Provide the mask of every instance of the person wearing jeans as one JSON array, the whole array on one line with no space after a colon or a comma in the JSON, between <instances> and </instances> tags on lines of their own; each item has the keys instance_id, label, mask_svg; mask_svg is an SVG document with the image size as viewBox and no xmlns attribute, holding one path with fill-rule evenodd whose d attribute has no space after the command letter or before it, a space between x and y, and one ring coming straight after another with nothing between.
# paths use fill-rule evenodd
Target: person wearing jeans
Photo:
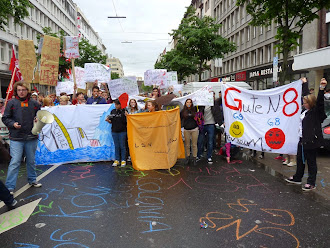
<instances>
[{"instance_id":1,"label":"person wearing jeans","mask_svg":"<svg viewBox=\"0 0 330 248\"><path fill-rule=\"evenodd\" d=\"M17 203L17 202L14 198L12 194L10 194L10 192L7 188L3 183L4 182L0 181L0 200L4 202L7 206L7 207L11 209L15 207Z\"/></svg>"},{"instance_id":2,"label":"person wearing jeans","mask_svg":"<svg viewBox=\"0 0 330 248\"><path fill-rule=\"evenodd\" d=\"M215 125L216 123L220 125L220 127L223 123L223 113L221 109L219 103L218 105L216 101L214 101L214 106L199 106L199 111L203 114L204 120L204 125L200 127L200 130L198 138L198 150L197 159L200 160L202 156L204 149L204 140L207 132L207 160L209 164L213 164L212 158L213 148L213 144L215 132Z\"/></svg>"},{"instance_id":3,"label":"person wearing jeans","mask_svg":"<svg viewBox=\"0 0 330 248\"><path fill-rule=\"evenodd\" d=\"M30 98L29 87L24 81L20 81L14 84L14 90L15 98L8 102L2 120L9 130L10 144L10 150L11 160L8 168L8 172L6 181L6 185L8 189L12 194L16 186L16 183L23 154L26 156L26 162L28 178L28 183L34 187L42 187L41 183L37 182L37 176L35 164L35 156L38 140L38 136L32 134L32 130L37 113L40 108L40 104Z\"/></svg>"},{"instance_id":4,"label":"person wearing jeans","mask_svg":"<svg viewBox=\"0 0 330 248\"><path fill-rule=\"evenodd\" d=\"M126 152L127 122L126 118L127 112L123 109L121 108L121 104L119 100L117 99L114 101L115 105L115 109L112 110L110 115L107 117L106 121L112 124L112 136L114 141L115 149L115 160L112 166L116 167L119 163L120 160L121 162L121 167L125 167L126 165Z\"/></svg>"}]
</instances>

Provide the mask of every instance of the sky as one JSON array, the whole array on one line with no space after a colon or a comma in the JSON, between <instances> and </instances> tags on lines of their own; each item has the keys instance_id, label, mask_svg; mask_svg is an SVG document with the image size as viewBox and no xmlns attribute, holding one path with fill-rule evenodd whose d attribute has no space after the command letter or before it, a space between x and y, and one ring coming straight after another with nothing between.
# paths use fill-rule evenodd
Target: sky
<instances>
[{"instance_id":1,"label":"sky","mask_svg":"<svg viewBox=\"0 0 330 248\"><path fill-rule=\"evenodd\" d=\"M140 0L136 1L128 0L98 0L94 0L95 4L90 0L74 0L90 23L95 31L98 32L103 42L107 49L106 52L113 57L119 58L123 64L125 76L132 76L143 77L144 72L149 69L153 69L156 61L159 55L172 39L169 34L172 29L176 29L180 23L186 10L186 7L190 5L191 0ZM126 19L109 19L108 16L126 16ZM130 41L133 43L121 43L125 41Z\"/></svg>"}]
</instances>

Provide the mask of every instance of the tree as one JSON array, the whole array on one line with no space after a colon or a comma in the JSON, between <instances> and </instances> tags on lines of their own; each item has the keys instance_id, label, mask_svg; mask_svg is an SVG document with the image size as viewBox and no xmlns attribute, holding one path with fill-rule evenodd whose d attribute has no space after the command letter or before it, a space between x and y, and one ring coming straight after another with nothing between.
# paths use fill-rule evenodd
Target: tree
<instances>
[{"instance_id":1,"label":"tree","mask_svg":"<svg viewBox=\"0 0 330 248\"><path fill-rule=\"evenodd\" d=\"M271 0L237 0L237 5L241 5L247 3L246 9L248 14L250 14L252 18L251 25L256 26L270 26L273 20L278 25L276 39L280 41L277 46L278 50L278 54L282 53L283 57L283 65L282 72L280 75L280 83L284 84L287 77L289 53L299 45L298 40L301 36L301 32L306 24L310 23L318 17L317 12L323 8L330 8L330 0L276 0L278 1Z\"/></svg>"},{"instance_id":2,"label":"tree","mask_svg":"<svg viewBox=\"0 0 330 248\"><path fill-rule=\"evenodd\" d=\"M119 79L120 78L119 74L115 72L111 72L111 79Z\"/></svg>"},{"instance_id":3,"label":"tree","mask_svg":"<svg viewBox=\"0 0 330 248\"><path fill-rule=\"evenodd\" d=\"M188 7L184 17L181 22L178 28L171 34L176 41L177 39L177 50L188 59L195 58L197 68L199 76L199 81L201 81L201 76L204 70L210 70L210 66L206 63L211 60L218 58L223 58L226 53L233 52L236 50L236 45L219 35L218 32L221 25L215 23L215 19L208 16L201 18L195 15L196 10L192 6Z\"/></svg>"},{"instance_id":4,"label":"tree","mask_svg":"<svg viewBox=\"0 0 330 248\"><path fill-rule=\"evenodd\" d=\"M79 48L80 58L75 60L75 65L77 66L84 67L84 64L87 63L97 63L104 64L105 66L107 57L106 55L102 55L102 53L97 47L97 46L91 44L88 40L83 38L79 43Z\"/></svg>"},{"instance_id":5,"label":"tree","mask_svg":"<svg viewBox=\"0 0 330 248\"><path fill-rule=\"evenodd\" d=\"M8 20L11 15L14 19L14 23L20 23L21 19L23 19L27 16L29 16L28 8L33 8L33 4L30 4L29 0L1 0L0 3L0 30L6 31L5 30L5 29L8 24Z\"/></svg>"},{"instance_id":6,"label":"tree","mask_svg":"<svg viewBox=\"0 0 330 248\"><path fill-rule=\"evenodd\" d=\"M187 76L194 74L198 72L198 67L195 65L199 63L196 57L189 57L178 50L177 49L173 49L162 56L161 60L154 65L155 69L166 69L169 71L177 71L178 75L178 80L181 81Z\"/></svg>"}]
</instances>

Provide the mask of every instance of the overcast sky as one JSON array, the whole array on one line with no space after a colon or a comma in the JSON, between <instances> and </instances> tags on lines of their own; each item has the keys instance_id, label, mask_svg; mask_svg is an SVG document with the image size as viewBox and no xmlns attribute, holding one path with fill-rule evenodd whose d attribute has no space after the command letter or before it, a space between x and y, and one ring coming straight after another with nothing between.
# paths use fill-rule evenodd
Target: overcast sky
<instances>
[{"instance_id":1,"label":"overcast sky","mask_svg":"<svg viewBox=\"0 0 330 248\"><path fill-rule=\"evenodd\" d=\"M158 56L172 39L168 34L173 29L177 28L185 12L185 7L190 6L191 0L140 0L136 1L128 0L98 0L94 0L95 5L92 0L73 0L80 8L96 32L98 32L103 42L107 49L108 54L120 59L123 65L125 76L142 76L147 69L152 69ZM107 16L115 16L117 12L117 16L126 16L126 19L108 19ZM120 43L124 41L131 41L134 42L130 44Z\"/></svg>"}]
</instances>

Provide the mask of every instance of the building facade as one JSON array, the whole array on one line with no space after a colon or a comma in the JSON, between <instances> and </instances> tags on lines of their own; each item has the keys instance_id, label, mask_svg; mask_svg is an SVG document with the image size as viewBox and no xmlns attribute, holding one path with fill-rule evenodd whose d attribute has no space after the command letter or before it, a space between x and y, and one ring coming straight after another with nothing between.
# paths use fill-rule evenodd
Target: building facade
<instances>
[{"instance_id":1,"label":"building facade","mask_svg":"<svg viewBox=\"0 0 330 248\"><path fill-rule=\"evenodd\" d=\"M109 57L106 62L107 65L111 68L111 72L117 73L118 74L120 78L124 77L124 73L123 66L119 58L111 57Z\"/></svg>"},{"instance_id":2,"label":"building facade","mask_svg":"<svg viewBox=\"0 0 330 248\"><path fill-rule=\"evenodd\" d=\"M257 27L250 26L251 16L246 13L246 5L236 6L236 0L192 0L191 5L196 8L196 14L200 17L208 15L216 19L216 23L221 24L218 34L228 39L237 45L237 51L226 54L224 58L211 61L211 70L203 72L202 81L246 81L255 89L265 89L274 87L277 83L273 81L273 63L274 57L277 57L278 63L278 72L282 72L282 55L276 53L276 45L279 42L275 38L277 27L274 22L268 27L261 26ZM316 88L321 78L324 76L329 80L329 59L321 63L317 58L321 56L325 58L329 58L330 30L330 14L328 10L323 10L318 13L320 18L305 26L302 32L302 37L298 40L299 46L294 51L290 52L289 61L289 73L290 81L298 79L305 76L309 79L310 87ZM187 82L198 81L198 75L193 75L186 78ZM306 58L311 59L311 52L315 61L320 63L306 63Z\"/></svg>"}]
</instances>

